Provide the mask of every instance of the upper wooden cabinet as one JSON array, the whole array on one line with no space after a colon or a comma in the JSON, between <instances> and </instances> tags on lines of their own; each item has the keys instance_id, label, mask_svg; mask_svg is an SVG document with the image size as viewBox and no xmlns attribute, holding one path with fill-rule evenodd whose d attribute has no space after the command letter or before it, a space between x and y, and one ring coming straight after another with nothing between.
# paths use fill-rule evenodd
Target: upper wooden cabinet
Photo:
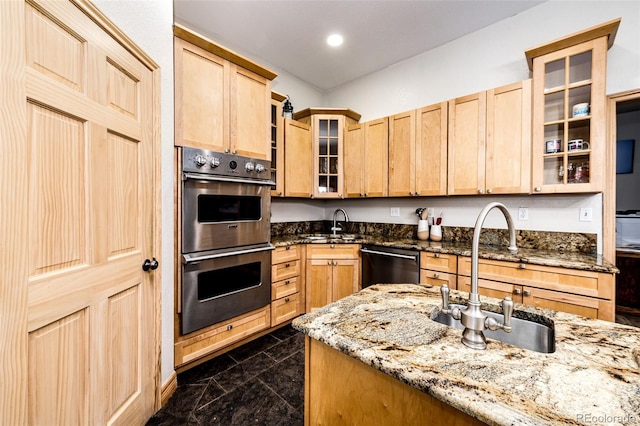
<instances>
[{"instance_id":1,"label":"upper wooden cabinet","mask_svg":"<svg viewBox=\"0 0 640 426\"><path fill-rule=\"evenodd\" d=\"M313 155L311 126L307 124L290 119L284 119L284 189L286 197L300 197L309 198L313 196Z\"/></svg>"},{"instance_id":2,"label":"upper wooden cabinet","mask_svg":"<svg viewBox=\"0 0 640 426\"><path fill-rule=\"evenodd\" d=\"M617 19L527 51L526 55L533 72L533 164L532 185L534 193L596 192L603 190L606 155L606 59L608 49L613 43L621 19Z\"/></svg>"},{"instance_id":3,"label":"upper wooden cabinet","mask_svg":"<svg viewBox=\"0 0 640 426\"><path fill-rule=\"evenodd\" d=\"M271 180L276 183L272 188L271 197L279 197L284 196L284 135L284 119L282 115L282 103L287 97L276 92L271 92L270 132L271 154Z\"/></svg>"},{"instance_id":4,"label":"upper wooden cabinet","mask_svg":"<svg viewBox=\"0 0 640 426\"><path fill-rule=\"evenodd\" d=\"M387 196L388 156L388 118L387 117L363 123L347 126L345 131L344 160L345 165L344 176L344 186L346 197L354 198L363 197L380 197Z\"/></svg>"},{"instance_id":5,"label":"upper wooden cabinet","mask_svg":"<svg viewBox=\"0 0 640 426\"><path fill-rule=\"evenodd\" d=\"M221 152L227 152L250 157L271 160L270 136L271 126L271 81L277 74L221 47L199 35L176 25L174 31L175 125L175 144L181 146L191 146Z\"/></svg>"},{"instance_id":6,"label":"upper wooden cabinet","mask_svg":"<svg viewBox=\"0 0 640 426\"><path fill-rule=\"evenodd\" d=\"M389 122L389 196L411 196L446 195L447 187L447 126L448 114L447 103L445 102L390 116Z\"/></svg>"},{"instance_id":7,"label":"upper wooden cabinet","mask_svg":"<svg viewBox=\"0 0 640 426\"><path fill-rule=\"evenodd\" d=\"M344 149L343 145L345 127L358 122L360 115L350 110L342 108L308 108L294 114L293 119L312 126L313 158L314 162L313 169L314 182L313 187L313 197L320 198L344 198Z\"/></svg>"},{"instance_id":8,"label":"upper wooden cabinet","mask_svg":"<svg viewBox=\"0 0 640 426\"><path fill-rule=\"evenodd\" d=\"M448 195L479 194L505 194L528 193L530 189L531 103L531 79L459 98L449 101L448 177Z\"/></svg>"}]
</instances>

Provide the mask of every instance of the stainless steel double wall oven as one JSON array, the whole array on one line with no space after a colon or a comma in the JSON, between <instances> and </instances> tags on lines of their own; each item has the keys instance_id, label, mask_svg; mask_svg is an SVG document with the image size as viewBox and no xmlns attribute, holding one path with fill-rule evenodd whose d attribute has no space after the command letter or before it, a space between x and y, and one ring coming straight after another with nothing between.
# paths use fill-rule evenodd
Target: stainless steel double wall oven
<instances>
[{"instance_id":1,"label":"stainless steel double wall oven","mask_svg":"<svg viewBox=\"0 0 640 426\"><path fill-rule=\"evenodd\" d=\"M270 162L240 156L184 147L182 151L182 178L181 233L182 237L181 324L181 333L186 334L196 330L268 305L271 299L271 251L273 247L270 243L270 187Z\"/></svg>"}]
</instances>

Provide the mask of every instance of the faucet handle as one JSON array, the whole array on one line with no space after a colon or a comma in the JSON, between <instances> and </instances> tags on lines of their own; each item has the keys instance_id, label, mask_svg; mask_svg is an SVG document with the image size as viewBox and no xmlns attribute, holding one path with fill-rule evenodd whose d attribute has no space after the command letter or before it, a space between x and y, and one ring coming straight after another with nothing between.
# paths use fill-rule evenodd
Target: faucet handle
<instances>
[{"instance_id":1,"label":"faucet handle","mask_svg":"<svg viewBox=\"0 0 640 426\"><path fill-rule=\"evenodd\" d=\"M512 332L511 320L514 306L513 300L509 297L505 297L502 302L503 316L503 324L502 329L506 332Z\"/></svg>"},{"instance_id":2,"label":"faucet handle","mask_svg":"<svg viewBox=\"0 0 640 426\"><path fill-rule=\"evenodd\" d=\"M443 304L443 311L448 311L449 309L449 297L450 291L448 285L444 284L441 287L441 292Z\"/></svg>"}]
</instances>

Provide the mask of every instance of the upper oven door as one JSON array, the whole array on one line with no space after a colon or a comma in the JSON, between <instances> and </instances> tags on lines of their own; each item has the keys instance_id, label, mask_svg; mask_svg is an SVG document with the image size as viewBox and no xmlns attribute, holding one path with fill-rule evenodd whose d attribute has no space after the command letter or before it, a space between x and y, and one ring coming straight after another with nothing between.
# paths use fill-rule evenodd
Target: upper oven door
<instances>
[{"instance_id":1,"label":"upper oven door","mask_svg":"<svg viewBox=\"0 0 640 426\"><path fill-rule=\"evenodd\" d=\"M182 204L182 252L187 253L270 242L270 185L241 181L197 179L188 174L183 181Z\"/></svg>"}]
</instances>

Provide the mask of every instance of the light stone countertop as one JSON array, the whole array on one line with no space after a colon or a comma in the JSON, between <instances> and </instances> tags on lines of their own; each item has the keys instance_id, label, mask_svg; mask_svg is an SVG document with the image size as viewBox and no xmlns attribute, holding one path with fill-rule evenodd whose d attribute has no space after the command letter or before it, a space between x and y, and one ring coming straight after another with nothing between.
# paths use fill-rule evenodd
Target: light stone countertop
<instances>
[{"instance_id":1,"label":"light stone countertop","mask_svg":"<svg viewBox=\"0 0 640 426\"><path fill-rule=\"evenodd\" d=\"M552 324L556 334L556 349L554 353L544 354L519 348L488 338L487 350L474 350L460 343L461 331L432 321L442 307L439 287L429 288L412 284L384 284L370 287L294 320L293 327L322 342L458 409L490 425L607 424L640 424L640 329L604 321L516 304L514 317ZM500 312L498 299L481 296L484 310ZM465 303L468 293L452 290L450 303Z\"/></svg>"},{"instance_id":2,"label":"light stone countertop","mask_svg":"<svg viewBox=\"0 0 640 426\"><path fill-rule=\"evenodd\" d=\"M520 248L516 254L510 254L505 246L479 245L479 258L556 267L607 273L615 273L619 272L616 266L599 255L591 255L575 252L565 252ZM471 244L456 242L435 242L377 236L362 236L353 240L330 239L322 240L310 240L301 235L285 235L271 238L272 245L279 247L295 244L324 244L328 243L341 244L372 244L397 248L457 255L462 256L471 256Z\"/></svg>"}]
</instances>

